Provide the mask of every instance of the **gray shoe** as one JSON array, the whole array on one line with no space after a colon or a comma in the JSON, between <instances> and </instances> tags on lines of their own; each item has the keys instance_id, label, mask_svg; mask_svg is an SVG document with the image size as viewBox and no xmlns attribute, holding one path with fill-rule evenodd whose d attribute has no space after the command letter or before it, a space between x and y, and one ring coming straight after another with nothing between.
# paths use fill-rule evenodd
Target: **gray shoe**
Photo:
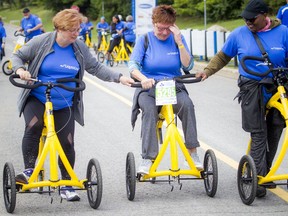
<instances>
[{"instance_id":1,"label":"gray shoe","mask_svg":"<svg viewBox=\"0 0 288 216\"><path fill-rule=\"evenodd\" d=\"M203 166L201 162L197 153L198 152L193 152L192 154L191 152L191 157L195 165L198 170L203 170ZM184 165L187 167L189 167L189 165L187 161L185 159Z\"/></svg>"},{"instance_id":2,"label":"gray shoe","mask_svg":"<svg viewBox=\"0 0 288 216\"><path fill-rule=\"evenodd\" d=\"M142 160L138 168L137 173L140 174L149 174L150 168L152 164L152 161L148 159L142 159Z\"/></svg>"}]
</instances>

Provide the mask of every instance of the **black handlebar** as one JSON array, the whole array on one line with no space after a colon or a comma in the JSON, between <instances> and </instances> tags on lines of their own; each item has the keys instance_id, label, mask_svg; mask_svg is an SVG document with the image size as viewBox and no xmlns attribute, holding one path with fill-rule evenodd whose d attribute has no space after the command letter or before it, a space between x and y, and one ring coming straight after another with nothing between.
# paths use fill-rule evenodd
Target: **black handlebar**
<instances>
[{"instance_id":1,"label":"black handlebar","mask_svg":"<svg viewBox=\"0 0 288 216\"><path fill-rule=\"evenodd\" d=\"M14 32L14 36L16 37L21 36L25 37L25 34L24 33L17 30Z\"/></svg>"},{"instance_id":2,"label":"black handlebar","mask_svg":"<svg viewBox=\"0 0 288 216\"><path fill-rule=\"evenodd\" d=\"M200 77L198 77L197 79L196 74L184 74L186 75L182 75L178 77L175 77L174 80L179 83L195 83L200 82L202 78ZM140 82L135 82L137 83L131 84L131 87L137 88L141 88L142 86Z\"/></svg>"},{"instance_id":3,"label":"black handlebar","mask_svg":"<svg viewBox=\"0 0 288 216\"><path fill-rule=\"evenodd\" d=\"M20 76L16 74L14 74L9 77L9 80L14 86L22 88L30 89L34 89L41 86L45 86L53 88L54 87L59 87L68 91L75 92L83 91L84 90L86 86L84 82L81 80L74 78L65 78L57 79L56 82L43 82L39 80L36 82L31 84L29 83L20 83L15 81L15 79L20 79ZM78 86L76 87L70 87L61 83L66 83L68 82L74 82L78 84Z\"/></svg>"},{"instance_id":4,"label":"black handlebar","mask_svg":"<svg viewBox=\"0 0 288 216\"><path fill-rule=\"evenodd\" d=\"M270 68L268 64L269 64L269 63L266 58L253 56L245 56L240 60L241 65L245 71L246 72L249 74L260 77L264 77L268 75L269 73L274 72L288 72L288 68L281 67L277 68ZM260 62L264 62L267 63L267 65L268 69L264 72L256 72L251 70L246 67L246 65L245 61L247 61L248 60L255 60Z\"/></svg>"}]
</instances>

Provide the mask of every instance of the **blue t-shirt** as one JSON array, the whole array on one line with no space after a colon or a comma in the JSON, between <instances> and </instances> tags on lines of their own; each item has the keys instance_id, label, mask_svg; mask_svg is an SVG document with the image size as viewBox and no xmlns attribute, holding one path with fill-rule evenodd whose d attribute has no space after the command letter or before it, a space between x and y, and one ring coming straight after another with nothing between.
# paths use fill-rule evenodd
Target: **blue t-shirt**
<instances>
[{"instance_id":1,"label":"blue t-shirt","mask_svg":"<svg viewBox=\"0 0 288 216\"><path fill-rule=\"evenodd\" d=\"M136 36L135 31L134 33L136 26L135 28L135 23L133 22L126 22L124 26L125 26L124 28L124 32L123 32L125 40L128 42L134 43L136 39Z\"/></svg>"},{"instance_id":2,"label":"blue t-shirt","mask_svg":"<svg viewBox=\"0 0 288 216\"><path fill-rule=\"evenodd\" d=\"M169 37L164 41L157 39L153 32L149 32L147 33L149 44L145 53L145 36L143 35L138 38L132 53L130 57L130 61L134 61L139 62L141 66L140 70L146 77L155 79L156 80L161 80L167 78L173 78L181 75L181 66L180 53L174 38L172 32ZM182 41L184 46L188 50L186 42L182 34Z\"/></svg>"},{"instance_id":3,"label":"blue t-shirt","mask_svg":"<svg viewBox=\"0 0 288 216\"><path fill-rule=\"evenodd\" d=\"M121 36L119 35L118 34L116 30L118 30L118 31L122 29L124 29L124 22L121 21L115 24L115 29L113 29L113 25L111 25L111 31L110 29L112 36L111 34L112 38L117 38Z\"/></svg>"},{"instance_id":4,"label":"blue t-shirt","mask_svg":"<svg viewBox=\"0 0 288 216\"><path fill-rule=\"evenodd\" d=\"M257 32L262 44L270 59L274 67L286 67L285 59L288 55L288 29L285 25L280 25L270 30L263 32ZM255 56L262 57L261 52L254 38L252 33L247 26L243 26L234 30L229 36L222 49L225 54L231 57L238 56L239 61L245 56ZM268 70L268 66L256 61L246 61L247 68L253 71L258 72L264 72ZM244 76L251 79L257 80L261 80L262 78L255 76L249 74L245 72L243 68L240 63L239 68L239 73ZM270 78L273 74L268 74Z\"/></svg>"},{"instance_id":5,"label":"blue t-shirt","mask_svg":"<svg viewBox=\"0 0 288 216\"><path fill-rule=\"evenodd\" d=\"M42 29L38 29L29 33L27 31L28 29L32 29L33 28L39 24L42 23L40 19L36 16L32 14L30 14L29 18L25 19L27 18L22 18L21 22L21 26L24 31L24 33L28 39L30 39L37 35L40 35L42 33L41 30Z\"/></svg>"},{"instance_id":6,"label":"blue t-shirt","mask_svg":"<svg viewBox=\"0 0 288 216\"><path fill-rule=\"evenodd\" d=\"M73 78L77 75L80 68L78 61L76 59L72 45L70 45L64 48L59 46L56 41L53 46L54 51L47 56L45 58L39 70L38 79L44 82L49 81L54 82L60 78ZM67 107L72 106L74 93L57 87L51 90L51 100L53 104L53 108L56 110L62 109ZM32 90L30 94L34 96L38 99L44 104L46 102L45 93L46 87L42 86ZM75 87L76 83L64 83L71 87Z\"/></svg>"},{"instance_id":7,"label":"blue t-shirt","mask_svg":"<svg viewBox=\"0 0 288 216\"><path fill-rule=\"evenodd\" d=\"M276 17L281 20L281 23L287 26L288 26L288 4L285 5L279 8L278 12Z\"/></svg>"},{"instance_id":8,"label":"blue t-shirt","mask_svg":"<svg viewBox=\"0 0 288 216\"><path fill-rule=\"evenodd\" d=\"M0 24L0 49L4 38L8 37L7 36L6 33L4 26L1 26Z\"/></svg>"},{"instance_id":9,"label":"blue t-shirt","mask_svg":"<svg viewBox=\"0 0 288 216\"><path fill-rule=\"evenodd\" d=\"M97 29L98 32L98 36L103 36L101 34L101 30L105 29L103 30L108 31L109 29L109 25L107 22L101 23L100 21L97 25L96 31Z\"/></svg>"}]
</instances>

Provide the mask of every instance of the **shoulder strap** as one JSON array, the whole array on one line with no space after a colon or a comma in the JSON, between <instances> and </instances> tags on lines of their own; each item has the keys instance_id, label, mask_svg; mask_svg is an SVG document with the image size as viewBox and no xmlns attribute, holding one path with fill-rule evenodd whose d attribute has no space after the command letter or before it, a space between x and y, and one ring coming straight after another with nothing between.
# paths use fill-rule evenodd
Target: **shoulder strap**
<instances>
[{"instance_id":1,"label":"shoulder strap","mask_svg":"<svg viewBox=\"0 0 288 216\"><path fill-rule=\"evenodd\" d=\"M257 34L253 32L254 33L252 33L255 39L260 50L262 54L262 57L266 59L264 60L267 61L269 68L270 68L274 67L272 65L272 63L269 58L268 54L265 50Z\"/></svg>"},{"instance_id":2,"label":"shoulder strap","mask_svg":"<svg viewBox=\"0 0 288 216\"><path fill-rule=\"evenodd\" d=\"M147 32L144 36L144 45L145 53L146 53L149 43L148 37L148 33Z\"/></svg>"}]
</instances>

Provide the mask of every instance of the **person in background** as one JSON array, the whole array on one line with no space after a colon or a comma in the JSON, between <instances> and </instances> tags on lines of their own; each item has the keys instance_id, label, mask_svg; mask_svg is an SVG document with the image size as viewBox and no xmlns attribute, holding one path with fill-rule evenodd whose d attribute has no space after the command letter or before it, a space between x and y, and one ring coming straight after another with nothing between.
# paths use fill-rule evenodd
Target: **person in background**
<instances>
[{"instance_id":1,"label":"person in background","mask_svg":"<svg viewBox=\"0 0 288 216\"><path fill-rule=\"evenodd\" d=\"M71 8L72 9L77 10L75 11L80 12L80 8L76 5L72 5Z\"/></svg>"},{"instance_id":2,"label":"person in background","mask_svg":"<svg viewBox=\"0 0 288 216\"><path fill-rule=\"evenodd\" d=\"M88 35L91 42L91 30L94 28L92 22L89 21L88 17L84 16L83 19L83 21L80 26L81 27L81 31L80 31L79 35L83 41L86 41L86 35L88 32Z\"/></svg>"},{"instance_id":3,"label":"person in background","mask_svg":"<svg viewBox=\"0 0 288 216\"><path fill-rule=\"evenodd\" d=\"M112 17L112 22L110 26L111 36L110 42L108 50L106 54L106 65L108 65L108 62L110 58L111 52L113 51L114 47L119 45L121 40L122 33L124 28L124 24L120 19L117 14Z\"/></svg>"},{"instance_id":4,"label":"person in background","mask_svg":"<svg viewBox=\"0 0 288 216\"><path fill-rule=\"evenodd\" d=\"M142 174L148 174L153 160L157 157L159 149L156 132L159 107L155 105L155 83L160 80L173 78L181 75L181 68L188 71L192 69L194 64L194 59L190 53L184 37L175 23L176 21L176 12L170 5L161 5L154 8L152 12L152 17L153 31L147 33L147 38L149 42L147 49L145 51L145 36L143 35L138 38L135 45L129 61L129 70L133 78L141 82L142 88L136 88L133 100L131 123L133 128L138 115L142 110L142 125L141 129L142 145L142 159L138 168L137 173ZM174 112L177 114L182 122L186 147L192 158L197 169L201 170L203 167L196 150L200 146L197 137L196 119L194 105L186 90L185 85L181 83L176 83L177 97L177 104L173 105ZM186 160L183 166L189 166Z\"/></svg>"},{"instance_id":5,"label":"person in background","mask_svg":"<svg viewBox=\"0 0 288 216\"><path fill-rule=\"evenodd\" d=\"M286 4L284 6L280 7L276 16L277 19L278 17L278 19L282 21L280 22L284 25L288 26L288 0L286 0Z\"/></svg>"},{"instance_id":6,"label":"person in background","mask_svg":"<svg viewBox=\"0 0 288 216\"><path fill-rule=\"evenodd\" d=\"M237 56L239 61L245 56L251 56L262 57L261 51L253 35L257 34L272 64L272 67L287 67L285 59L288 57L288 30L286 26L281 24L278 19L273 20L268 17L268 7L263 0L250 0L241 14L246 25L236 28L228 37L223 47L210 61L203 71L197 73L196 76L200 77L204 80L218 71L230 62L233 57ZM242 127L245 131L250 133L251 139L251 147L250 154L254 161L256 166L258 176L265 176L269 171L276 153L280 137L285 124L279 112L275 109L271 109L266 117L265 114L265 107L272 94L267 92L265 85L260 83L263 77L255 76L247 73L240 63L239 68L239 74L238 84L240 91L237 96L241 102L242 116ZM263 66L258 60L251 61L246 65L248 69L261 73L269 69L267 65ZM258 197L264 197L266 194L266 188L258 184L256 195ZM269 188L275 188L276 186L274 182L270 182ZM271 72L268 77L272 76Z\"/></svg>"},{"instance_id":7,"label":"person in background","mask_svg":"<svg viewBox=\"0 0 288 216\"><path fill-rule=\"evenodd\" d=\"M96 29L98 33L98 42L97 49L99 49L101 44L102 36L102 32L105 31L103 32L107 31L105 32L109 31L110 27L108 23L105 21L105 17L103 16L100 18L100 22L97 23ZM107 40L107 36L105 36L106 38L106 42Z\"/></svg>"},{"instance_id":8,"label":"person in background","mask_svg":"<svg viewBox=\"0 0 288 216\"><path fill-rule=\"evenodd\" d=\"M52 20L55 31L46 33L33 38L13 54L11 60L13 63L13 71L20 76L21 79L28 80L32 77L36 77L44 82L55 82L56 79L63 78L77 78L82 80L85 71L104 81L120 83L128 86L135 81L131 78L123 76L121 73L113 71L97 61L92 55L86 45L78 39L79 32L83 17L79 12L73 9L66 9L57 13ZM35 89L22 89L18 102L19 115L23 114L25 122L25 129L22 141L22 148L25 170L16 176L16 181L27 184L35 166L38 154L39 142L44 124L43 121L43 115L45 108L45 87L39 87ZM83 127L84 123L83 92L74 93L59 89L55 90L51 90L51 98L54 108L53 112L55 116L55 129L66 156L72 168L74 167L75 161L74 136L75 126L75 120ZM71 186L61 187L60 196L69 201L76 201L81 200L79 196ZM60 168L62 179L71 179L64 166L60 158L58 162ZM29 61L28 68L25 66Z\"/></svg>"},{"instance_id":9,"label":"person in background","mask_svg":"<svg viewBox=\"0 0 288 216\"><path fill-rule=\"evenodd\" d=\"M0 17L0 26L4 26L4 23L1 16Z\"/></svg>"},{"instance_id":10,"label":"person in background","mask_svg":"<svg viewBox=\"0 0 288 216\"><path fill-rule=\"evenodd\" d=\"M0 25L0 62L5 55L5 45L7 34L6 36L6 31L4 27L4 25Z\"/></svg>"},{"instance_id":11,"label":"person in background","mask_svg":"<svg viewBox=\"0 0 288 216\"><path fill-rule=\"evenodd\" d=\"M127 43L128 44L132 47L133 47L136 39L135 29L136 27L135 28L135 23L133 21L133 17L130 15L129 14L126 18L126 23L124 24L124 28L123 32L125 44ZM128 48L127 51L129 52Z\"/></svg>"},{"instance_id":12,"label":"person in background","mask_svg":"<svg viewBox=\"0 0 288 216\"><path fill-rule=\"evenodd\" d=\"M21 26L19 30L20 32L24 31L25 36L26 38L26 42L27 42L33 38L35 36L42 34L41 29L43 26L43 25L40 19L35 15L30 13L30 12L29 8L24 8L23 11L23 16L24 16L21 21Z\"/></svg>"}]
</instances>

